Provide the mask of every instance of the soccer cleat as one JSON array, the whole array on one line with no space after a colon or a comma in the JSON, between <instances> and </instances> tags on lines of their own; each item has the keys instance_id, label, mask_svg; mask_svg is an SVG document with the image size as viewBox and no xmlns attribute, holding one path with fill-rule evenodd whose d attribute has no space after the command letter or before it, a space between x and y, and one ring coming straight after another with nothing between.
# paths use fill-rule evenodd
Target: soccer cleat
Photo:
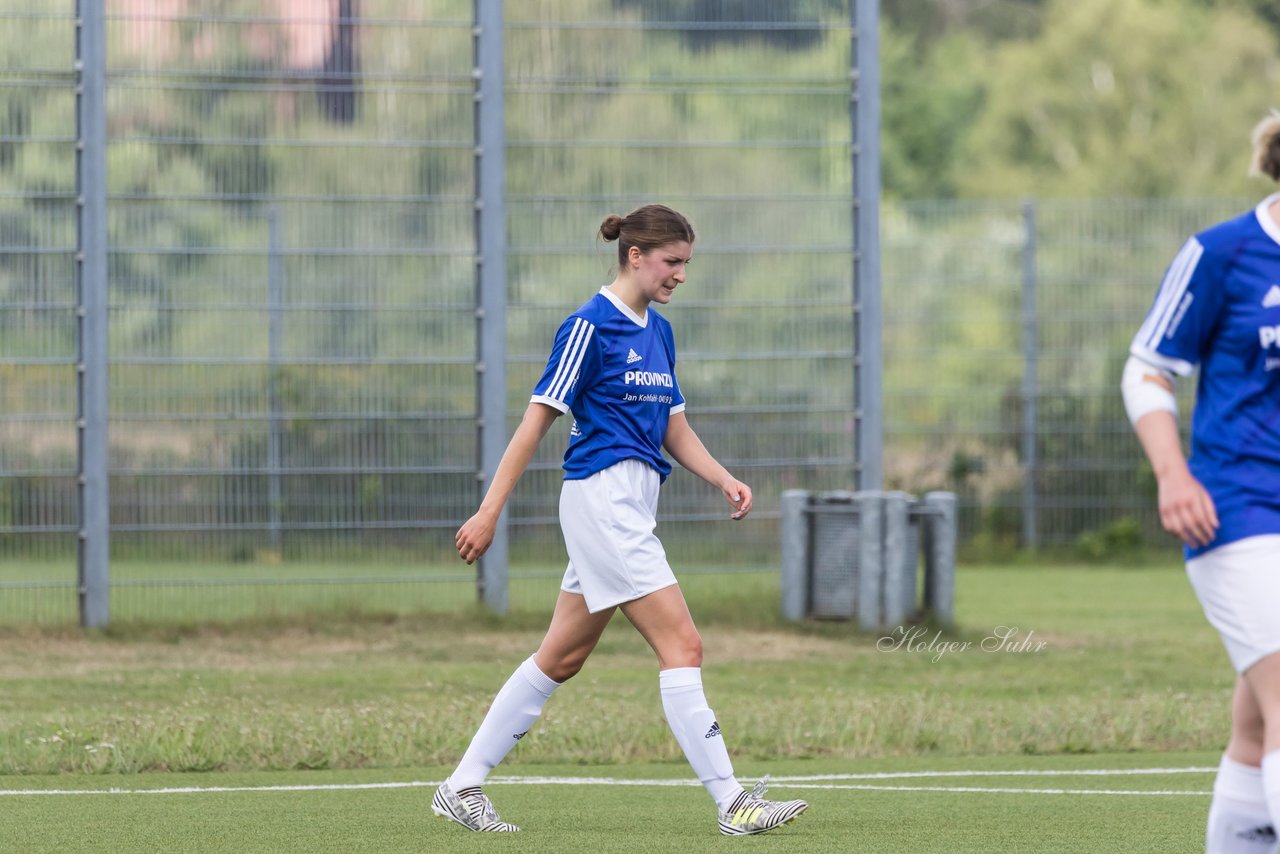
<instances>
[{"instance_id":1,"label":"soccer cleat","mask_svg":"<svg viewBox=\"0 0 1280 854\"><path fill-rule=\"evenodd\" d=\"M517 826L499 819L493 806L478 786L465 788L455 793L447 779L435 792L432 802L432 811L437 816L457 823L472 831L481 832L516 832L521 829Z\"/></svg>"},{"instance_id":2,"label":"soccer cleat","mask_svg":"<svg viewBox=\"0 0 1280 854\"><path fill-rule=\"evenodd\" d=\"M748 835L765 833L795 820L809 807L804 800L794 800L782 802L764 800L768 785L768 776L759 781L750 793L745 791L735 799L728 810L719 813L719 828L722 835Z\"/></svg>"}]
</instances>

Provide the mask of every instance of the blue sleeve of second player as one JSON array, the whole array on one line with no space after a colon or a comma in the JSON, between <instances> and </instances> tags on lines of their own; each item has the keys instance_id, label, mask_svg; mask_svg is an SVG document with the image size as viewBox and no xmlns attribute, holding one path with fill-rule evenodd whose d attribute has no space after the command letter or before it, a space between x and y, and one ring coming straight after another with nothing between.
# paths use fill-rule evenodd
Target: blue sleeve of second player
<instances>
[{"instance_id":1,"label":"blue sleeve of second player","mask_svg":"<svg viewBox=\"0 0 1280 854\"><path fill-rule=\"evenodd\" d=\"M1217 323L1223 300L1224 287L1219 266L1197 237L1186 242L1167 270L1153 304L1130 349L1133 355L1183 376L1189 375L1200 361Z\"/></svg>"}]
</instances>

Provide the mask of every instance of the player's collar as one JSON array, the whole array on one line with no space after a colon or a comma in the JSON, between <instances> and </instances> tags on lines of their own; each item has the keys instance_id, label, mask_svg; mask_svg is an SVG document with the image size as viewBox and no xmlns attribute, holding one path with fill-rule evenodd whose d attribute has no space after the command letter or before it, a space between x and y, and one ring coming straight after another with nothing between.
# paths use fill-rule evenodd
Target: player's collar
<instances>
[{"instance_id":1,"label":"player's collar","mask_svg":"<svg viewBox=\"0 0 1280 854\"><path fill-rule=\"evenodd\" d=\"M647 310L643 317L639 316L616 295L606 287L601 287L600 293L610 300L614 305L623 315L642 328L647 328L648 315Z\"/></svg>"},{"instance_id":2,"label":"player's collar","mask_svg":"<svg viewBox=\"0 0 1280 854\"><path fill-rule=\"evenodd\" d=\"M1280 199L1280 193L1274 193L1260 202L1255 210L1256 217L1260 225L1272 240L1280 245L1280 228L1268 211L1269 206Z\"/></svg>"}]
</instances>

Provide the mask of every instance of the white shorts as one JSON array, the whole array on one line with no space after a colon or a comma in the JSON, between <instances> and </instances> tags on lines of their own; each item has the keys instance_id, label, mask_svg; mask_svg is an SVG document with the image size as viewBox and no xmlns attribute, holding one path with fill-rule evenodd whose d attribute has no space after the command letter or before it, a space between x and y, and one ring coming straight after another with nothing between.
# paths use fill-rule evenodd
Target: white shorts
<instances>
[{"instance_id":1,"label":"white shorts","mask_svg":"<svg viewBox=\"0 0 1280 854\"><path fill-rule=\"evenodd\" d=\"M625 460L582 480L564 480L559 507L560 523L570 559L561 586L562 590L584 596L588 610L593 613L636 599L677 583L661 543L654 533L660 477L654 469L639 460Z\"/></svg>"},{"instance_id":2,"label":"white shorts","mask_svg":"<svg viewBox=\"0 0 1280 854\"><path fill-rule=\"evenodd\" d=\"M1246 538L1221 546L1186 562L1187 574L1209 622L1220 634L1232 664L1238 673L1243 673L1263 657L1280 651L1280 558L1280 534Z\"/></svg>"}]
</instances>

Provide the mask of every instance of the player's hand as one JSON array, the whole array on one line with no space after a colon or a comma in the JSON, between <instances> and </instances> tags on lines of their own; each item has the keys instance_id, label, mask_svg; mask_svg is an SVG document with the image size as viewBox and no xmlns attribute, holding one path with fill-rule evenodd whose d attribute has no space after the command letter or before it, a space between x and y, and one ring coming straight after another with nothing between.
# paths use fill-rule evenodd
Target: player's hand
<instances>
[{"instance_id":1,"label":"player's hand","mask_svg":"<svg viewBox=\"0 0 1280 854\"><path fill-rule=\"evenodd\" d=\"M726 499L735 509L730 518L736 520L742 519L750 512L752 505L752 492L750 486L731 477L720 487Z\"/></svg>"},{"instance_id":2,"label":"player's hand","mask_svg":"<svg viewBox=\"0 0 1280 854\"><path fill-rule=\"evenodd\" d=\"M1160 479L1158 485L1159 511L1162 524L1166 531L1178 537L1188 546L1195 547L1206 545L1215 538L1219 523L1218 517L1212 499L1199 481L1184 468Z\"/></svg>"},{"instance_id":3,"label":"player's hand","mask_svg":"<svg viewBox=\"0 0 1280 854\"><path fill-rule=\"evenodd\" d=\"M455 544L460 558L470 565L485 553L491 544L496 531L497 515L480 510L464 523L455 536Z\"/></svg>"}]
</instances>

